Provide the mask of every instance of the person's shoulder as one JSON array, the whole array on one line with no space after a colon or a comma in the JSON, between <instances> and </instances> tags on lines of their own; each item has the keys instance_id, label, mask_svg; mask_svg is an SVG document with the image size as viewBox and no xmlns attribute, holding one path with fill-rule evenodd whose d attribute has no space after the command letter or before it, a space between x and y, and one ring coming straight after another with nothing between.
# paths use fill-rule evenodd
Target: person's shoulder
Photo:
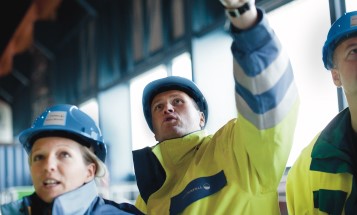
<instances>
[{"instance_id":1,"label":"person's shoulder","mask_svg":"<svg viewBox=\"0 0 357 215\"><path fill-rule=\"evenodd\" d=\"M23 207L23 199L20 199L18 200L1 205L0 206L0 215L13 214L24 214L22 207Z\"/></svg>"},{"instance_id":2,"label":"person's shoulder","mask_svg":"<svg viewBox=\"0 0 357 215\"><path fill-rule=\"evenodd\" d=\"M306 157L310 157L311 159L311 154L314 147L321 133L320 131L312 140L309 144L310 145L305 146L301 152L301 153L298 159L305 159Z\"/></svg>"},{"instance_id":3,"label":"person's shoulder","mask_svg":"<svg viewBox=\"0 0 357 215\"><path fill-rule=\"evenodd\" d=\"M319 132L313 139L310 143L310 144L304 147L301 152L297 158L295 162L289 171L289 175L291 175L295 173L297 174L301 174L301 172L307 172L310 166L312 158L311 159L311 154L314 147L316 143L317 138L321 135L320 134Z\"/></svg>"},{"instance_id":4,"label":"person's shoulder","mask_svg":"<svg viewBox=\"0 0 357 215\"><path fill-rule=\"evenodd\" d=\"M103 214L108 215L112 214L121 215L128 215L132 214L137 215L144 215L144 213L143 213L133 205L129 203L118 203L114 201L102 198L104 199L105 204L102 205L95 209L95 211L91 214L96 215L101 215Z\"/></svg>"}]
</instances>

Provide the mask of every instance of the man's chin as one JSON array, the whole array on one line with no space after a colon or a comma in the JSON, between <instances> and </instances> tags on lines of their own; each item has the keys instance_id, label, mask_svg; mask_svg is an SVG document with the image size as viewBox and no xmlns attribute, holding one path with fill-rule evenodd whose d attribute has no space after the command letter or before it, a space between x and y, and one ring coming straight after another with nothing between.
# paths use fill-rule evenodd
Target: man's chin
<instances>
[{"instance_id":1,"label":"man's chin","mask_svg":"<svg viewBox=\"0 0 357 215\"><path fill-rule=\"evenodd\" d=\"M181 134L183 133L177 132L178 131L174 128L170 128L172 129L166 129L160 133L164 134L158 137L157 135L155 136L157 141L161 142L166 140L179 138L183 136L185 136Z\"/></svg>"}]
</instances>

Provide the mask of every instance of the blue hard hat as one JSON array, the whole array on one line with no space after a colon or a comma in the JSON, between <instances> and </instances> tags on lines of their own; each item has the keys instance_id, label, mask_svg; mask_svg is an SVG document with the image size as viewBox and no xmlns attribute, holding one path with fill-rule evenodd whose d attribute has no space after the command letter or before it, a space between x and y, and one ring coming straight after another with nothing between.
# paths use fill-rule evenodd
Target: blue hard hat
<instances>
[{"instance_id":1,"label":"blue hard hat","mask_svg":"<svg viewBox=\"0 0 357 215\"><path fill-rule=\"evenodd\" d=\"M153 99L157 94L171 90L178 90L184 92L192 98L197 104L199 108L204 114L206 123L208 118L208 107L207 102L205 98L202 93L193 81L182 77L176 76L171 76L156 80L151 82L144 88L142 100L143 110L147 124L153 132L152 118L151 113L151 104Z\"/></svg>"},{"instance_id":2,"label":"blue hard hat","mask_svg":"<svg viewBox=\"0 0 357 215\"><path fill-rule=\"evenodd\" d=\"M89 148L92 147L96 156L102 161L104 162L107 154L107 148L104 142L103 137L99 128L91 117L86 114L73 105L64 104L60 104L48 108L36 119L31 127L23 131L19 135L19 140L27 153L30 153L35 140L42 137L57 136L64 137L72 139Z\"/></svg>"},{"instance_id":3,"label":"blue hard hat","mask_svg":"<svg viewBox=\"0 0 357 215\"><path fill-rule=\"evenodd\" d=\"M333 53L337 45L341 42L353 36L356 36L357 30L357 11L346 13L345 13L338 19L334 22L328 33L327 38L323 47L323 61L325 68L329 70L333 68Z\"/></svg>"}]
</instances>

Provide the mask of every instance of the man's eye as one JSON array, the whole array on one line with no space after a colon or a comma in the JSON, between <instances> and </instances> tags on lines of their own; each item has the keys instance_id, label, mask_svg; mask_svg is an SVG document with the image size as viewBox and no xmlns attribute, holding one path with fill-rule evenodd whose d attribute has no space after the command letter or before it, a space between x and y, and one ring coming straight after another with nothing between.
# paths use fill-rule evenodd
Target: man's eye
<instances>
[{"instance_id":1,"label":"man's eye","mask_svg":"<svg viewBox=\"0 0 357 215\"><path fill-rule=\"evenodd\" d=\"M43 159L43 156L41 155L35 155L34 157L33 155L32 161L39 161Z\"/></svg>"},{"instance_id":2,"label":"man's eye","mask_svg":"<svg viewBox=\"0 0 357 215\"><path fill-rule=\"evenodd\" d=\"M181 99L174 99L173 103L175 104L179 104L183 102L182 101Z\"/></svg>"},{"instance_id":3,"label":"man's eye","mask_svg":"<svg viewBox=\"0 0 357 215\"><path fill-rule=\"evenodd\" d=\"M154 109L155 110L161 110L163 106L164 105L158 104L160 105L156 105Z\"/></svg>"},{"instance_id":4,"label":"man's eye","mask_svg":"<svg viewBox=\"0 0 357 215\"><path fill-rule=\"evenodd\" d=\"M346 59L348 60L355 61L357 60L357 49L353 49L349 51Z\"/></svg>"},{"instance_id":5,"label":"man's eye","mask_svg":"<svg viewBox=\"0 0 357 215\"><path fill-rule=\"evenodd\" d=\"M61 152L60 155L60 157L65 158L71 157L69 156L71 155L67 152Z\"/></svg>"}]
</instances>

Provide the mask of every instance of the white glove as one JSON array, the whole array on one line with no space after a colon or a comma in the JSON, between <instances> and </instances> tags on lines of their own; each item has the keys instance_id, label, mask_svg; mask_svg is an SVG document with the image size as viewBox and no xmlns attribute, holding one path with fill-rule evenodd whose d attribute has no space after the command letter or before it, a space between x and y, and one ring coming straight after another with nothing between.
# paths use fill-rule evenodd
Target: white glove
<instances>
[{"instance_id":1,"label":"white glove","mask_svg":"<svg viewBox=\"0 0 357 215\"><path fill-rule=\"evenodd\" d=\"M249 3L254 4L254 0L220 0L220 1L224 7L229 8L236 8L240 7L246 3L247 2L251 2Z\"/></svg>"}]
</instances>

